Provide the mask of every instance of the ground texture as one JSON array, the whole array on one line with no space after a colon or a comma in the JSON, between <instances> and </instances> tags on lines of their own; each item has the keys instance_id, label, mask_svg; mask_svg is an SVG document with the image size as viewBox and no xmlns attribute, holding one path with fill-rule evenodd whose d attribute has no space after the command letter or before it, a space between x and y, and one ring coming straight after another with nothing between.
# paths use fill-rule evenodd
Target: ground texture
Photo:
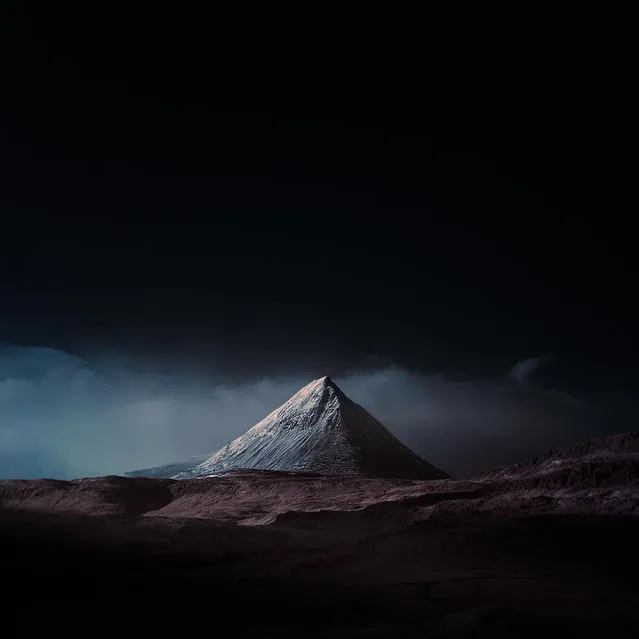
<instances>
[{"instance_id":1,"label":"ground texture","mask_svg":"<svg viewBox=\"0 0 639 639\"><path fill-rule=\"evenodd\" d=\"M185 481L113 477L69 481L0 481L0 550L5 588L3 607L7 635L62 631L68 637L93 635L135 638L144 632L160 638L195 633L213 636L258 637L539 637L543 632L570 637L633 637L639 635L639 552L639 438L632 434L549 453L543 459L465 480L422 481L256 471L234 472L221 477Z\"/></svg>"}]
</instances>

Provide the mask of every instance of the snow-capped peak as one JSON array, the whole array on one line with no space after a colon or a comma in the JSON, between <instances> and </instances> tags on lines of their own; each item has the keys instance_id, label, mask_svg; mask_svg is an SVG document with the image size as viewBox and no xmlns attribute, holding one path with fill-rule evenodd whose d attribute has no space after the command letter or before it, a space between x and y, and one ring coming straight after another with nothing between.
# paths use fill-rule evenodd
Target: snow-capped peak
<instances>
[{"instance_id":1,"label":"snow-capped peak","mask_svg":"<svg viewBox=\"0 0 639 639\"><path fill-rule=\"evenodd\" d=\"M173 476L178 479L206 476L238 468L317 472L327 474L346 475L357 474L368 475L423 478L441 477L446 475L416 455L395 438L381 423L361 407L350 400L327 375L311 382L242 435L211 455L199 465Z\"/></svg>"}]
</instances>

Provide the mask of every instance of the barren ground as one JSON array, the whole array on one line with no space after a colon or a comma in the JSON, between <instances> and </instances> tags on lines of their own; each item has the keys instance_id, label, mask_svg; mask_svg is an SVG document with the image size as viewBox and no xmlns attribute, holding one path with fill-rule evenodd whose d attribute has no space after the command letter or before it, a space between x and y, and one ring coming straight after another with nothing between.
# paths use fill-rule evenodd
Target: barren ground
<instances>
[{"instance_id":1,"label":"barren ground","mask_svg":"<svg viewBox=\"0 0 639 639\"><path fill-rule=\"evenodd\" d=\"M417 481L335 477L255 471L193 481L111 477L66 482L49 480L0 482L0 549L5 587L3 605L7 636L62 632L68 637L93 635L174 637L186 633L239 637L533 637L548 633L576 637L633 637L639 635L638 466L636 437L619 450L582 450L553 454L533 464L497 471L466 481Z\"/></svg>"}]
</instances>

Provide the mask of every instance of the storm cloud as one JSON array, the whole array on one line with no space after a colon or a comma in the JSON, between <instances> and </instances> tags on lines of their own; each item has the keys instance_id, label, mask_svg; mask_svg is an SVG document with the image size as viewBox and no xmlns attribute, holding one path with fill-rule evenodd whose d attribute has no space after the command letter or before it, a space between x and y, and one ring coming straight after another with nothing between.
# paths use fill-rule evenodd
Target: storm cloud
<instances>
[{"instance_id":1,"label":"storm cloud","mask_svg":"<svg viewBox=\"0 0 639 639\"><path fill-rule=\"evenodd\" d=\"M293 375L232 385L216 384L203 376L147 374L133 371L115 363L90 362L57 350L32 347L0 346L0 477L71 477L110 474L172 462L215 450L250 427L311 380L307 376ZM391 365L372 370L358 370L334 379L344 392L379 418L397 437L431 462L458 477L494 465L522 461L553 446L564 445L584 438L628 430L636 419L636 405L602 403L586 398L577 398L558 389L543 389L517 383L512 374L493 381L456 381L437 375L422 375Z\"/></svg>"}]
</instances>

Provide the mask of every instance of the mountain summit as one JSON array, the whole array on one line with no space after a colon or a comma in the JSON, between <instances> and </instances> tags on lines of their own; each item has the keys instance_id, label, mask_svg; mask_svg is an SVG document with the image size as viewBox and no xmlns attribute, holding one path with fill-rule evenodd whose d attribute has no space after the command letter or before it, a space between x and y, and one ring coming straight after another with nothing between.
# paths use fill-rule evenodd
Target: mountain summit
<instances>
[{"instance_id":1,"label":"mountain summit","mask_svg":"<svg viewBox=\"0 0 639 639\"><path fill-rule=\"evenodd\" d=\"M397 439L372 415L349 399L328 376L311 382L245 433L199 463L186 465L176 473L179 465L167 466L167 476L183 479L212 475L235 469L253 469L310 472L333 475L354 475L422 479L445 478L446 474L419 457ZM161 469L134 472L129 475L152 475L157 477Z\"/></svg>"}]
</instances>

